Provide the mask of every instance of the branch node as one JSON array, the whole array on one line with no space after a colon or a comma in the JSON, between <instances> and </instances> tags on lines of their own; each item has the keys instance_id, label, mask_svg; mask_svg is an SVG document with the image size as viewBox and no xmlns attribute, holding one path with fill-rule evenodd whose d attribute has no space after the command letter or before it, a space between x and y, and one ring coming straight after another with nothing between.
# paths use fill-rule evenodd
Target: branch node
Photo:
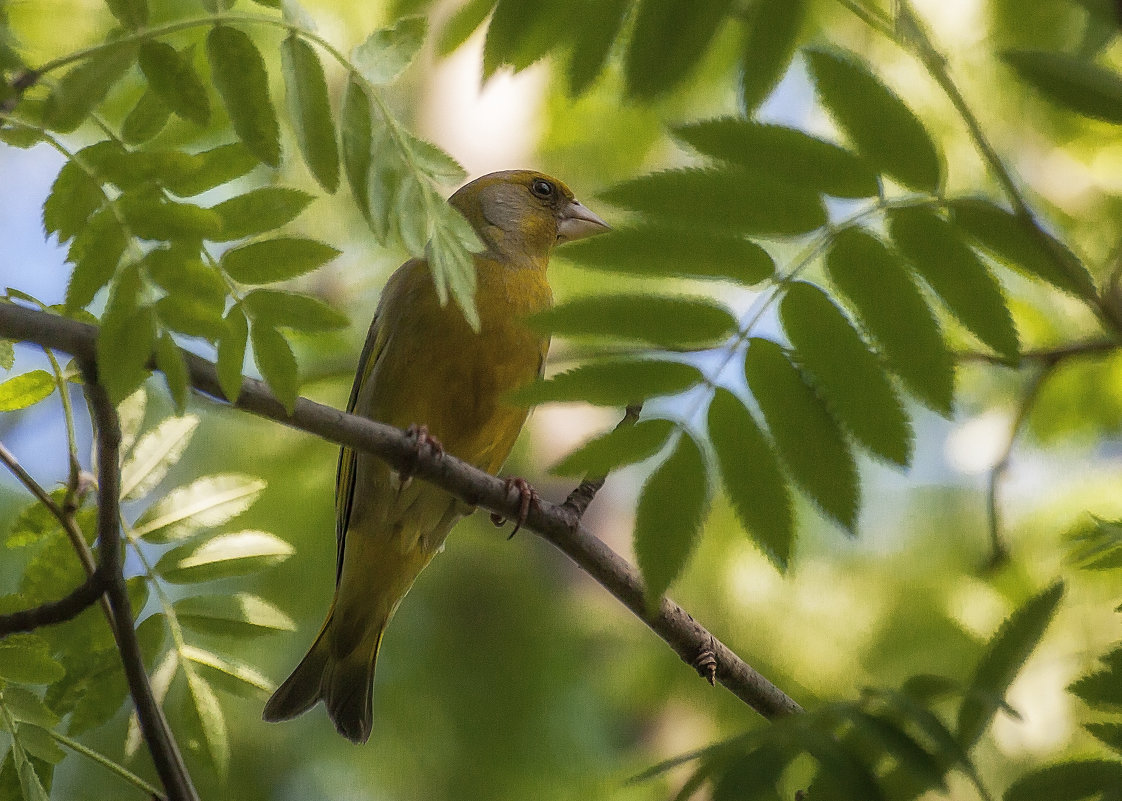
<instances>
[{"instance_id":1,"label":"branch node","mask_svg":"<svg viewBox=\"0 0 1122 801\"><path fill-rule=\"evenodd\" d=\"M691 664L701 677L705 679L711 686L715 686L716 682L717 662L714 637L710 634L709 641L709 645L701 649Z\"/></svg>"}]
</instances>

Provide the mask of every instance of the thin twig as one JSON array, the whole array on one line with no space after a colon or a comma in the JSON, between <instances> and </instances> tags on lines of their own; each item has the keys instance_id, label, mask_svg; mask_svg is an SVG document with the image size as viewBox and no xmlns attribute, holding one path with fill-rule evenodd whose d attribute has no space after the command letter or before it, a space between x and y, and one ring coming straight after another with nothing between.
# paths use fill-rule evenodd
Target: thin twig
<instances>
[{"instance_id":1,"label":"thin twig","mask_svg":"<svg viewBox=\"0 0 1122 801\"><path fill-rule=\"evenodd\" d=\"M588 507L606 481L606 476L586 478L573 490L562 504L560 508L567 511L571 514L574 527L578 525ZM638 421L642 408L642 403L626 406L624 417L616 426L614 432L633 425Z\"/></svg>"},{"instance_id":2,"label":"thin twig","mask_svg":"<svg viewBox=\"0 0 1122 801\"><path fill-rule=\"evenodd\" d=\"M108 584L106 572L102 569L94 572L82 584L60 599L43 603L35 607L18 611L0 616L0 638L14 633L32 631L43 626L56 624L73 619L101 598Z\"/></svg>"},{"instance_id":3,"label":"thin twig","mask_svg":"<svg viewBox=\"0 0 1122 801\"><path fill-rule=\"evenodd\" d=\"M1025 351L1020 354L1020 363L1029 362L1038 362L1047 365L1074 358L1100 356L1122 348L1122 343L1114 339L1095 339L1047 348L1042 348ZM1019 364L1011 364L1003 357L996 354L978 351L964 351L955 354L955 360L962 363L979 362L1013 368L1018 368Z\"/></svg>"},{"instance_id":4,"label":"thin twig","mask_svg":"<svg viewBox=\"0 0 1122 801\"><path fill-rule=\"evenodd\" d=\"M742 660L676 604L664 598L653 616L648 612L642 581L636 569L583 526L572 527L570 512L544 500L530 508L525 526L558 547L662 638L689 665L706 647L711 649L717 662L714 678L752 708L768 719L801 711L797 703ZM436 485L467 502L513 519L519 512L518 503L504 481L475 468L448 454L438 459L427 451L419 456L414 442L402 430L300 398L296 402L291 416L260 380L244 379L236 407L348 447L377 456L396 469L414 468L414 475ZM76 355L81 360L95 360L95 326L10 304L0 304L0 336L31 341ZM197 390L216 399L225 400L213 364L193 354L181 352L188 367L190 384Z\"/></svg>"}]
</instances>

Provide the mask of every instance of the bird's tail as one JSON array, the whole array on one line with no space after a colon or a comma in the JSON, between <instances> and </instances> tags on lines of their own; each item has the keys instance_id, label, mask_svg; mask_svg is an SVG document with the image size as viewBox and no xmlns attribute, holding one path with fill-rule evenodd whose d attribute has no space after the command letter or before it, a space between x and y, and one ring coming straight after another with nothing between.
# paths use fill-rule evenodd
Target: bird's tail
<instances>
[{"instance_id":1,"label":"bird's tail","mask_svg":"<svg viewBox=\"0 0 1122 801\"><path fill-rule=\"evenodd\" d=\"M338 732L355 743L364 743L369 737L372 726L372 689L377 655L385 627L384 622L377 626L370 636L361 638L353 647L340 648L333 628L334 612L333 608L311 648L292 673L276 690L264 707L263 719L270 722L287 720L302 714L322 699Z\"/></svg>"}]
</instances>

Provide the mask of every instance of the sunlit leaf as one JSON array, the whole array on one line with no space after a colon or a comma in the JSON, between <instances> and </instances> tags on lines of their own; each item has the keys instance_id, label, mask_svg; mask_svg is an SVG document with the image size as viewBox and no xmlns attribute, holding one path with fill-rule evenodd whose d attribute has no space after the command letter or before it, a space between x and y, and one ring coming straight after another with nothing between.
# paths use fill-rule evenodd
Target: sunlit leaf
<instances>
[{"instance_id":1,"label":"sunlit leaf","mask_svg":"<svg viewBox=\"0 0 1122 801\"><path fill-rule=\"evenodd\" d=\"M150 542L161 543L190 537L204 529L222 525L248 509L260 496L266 485L265 479L239 474L218 474L199 478L185 486L176 488L158 500L137 519L133 527L133 534Z\"/></svg>"},{"instance_id":2,"label":"sunlit leaf","mask_svg":"<svg viewBox=\"0 0 1122 801\"><path fill-rule=\"evenodd\" d=\"M208 58L214 83L218 90L235 131L239 138L260 161L271 167L279 166L280 158L279 126L268 92L268 78L263 59L252 39L244 32L226 25L218 25L211 29L206 40Z\"/></svg>"},{"instance_id":3,"label":"sunlit leaf","mask_svg":"<svg viewBox=\"0 0 1122 801\"><path fill-rule=\"evenodd\" d=\"M1078 55L1056 52L1032 51L1005 51L1001 57L1022 78L1055 104L1086 116L1118 124L1122 123L1122 76L1117 72L1097 65Z\"/></svg>"},{"instance_id":4,"label":"sunlit leaf","mask_svg":"<svg viewBox=\"0 0 1122 801\"><path fill-rule=\"evenodd\" d=\"M141 387L117 404L117 413L120 424L121 435L120 454L128 454L135 443L142 429L147 408L147 392Z\"/></svg>"},{"instance_id":5,"label":"sunlit leaf","mask_svg":"<svg viewBox=\"0 0 1122 801\"><path fill-rule=\"evenodd\" d=\"M261 531L248 530L219 535L199 543L191 543L175 547L164 554L155 565L155 572L170 582L179 584L204 582L222 578L247 575L278 564L294 554L292 546L271 534Z\"/></svg>"},{"instance_id":6,"label":"sunlit leaf","mask_svg":"<svg viewBox=\"0 0 1122 801\"><path fill-rule=\"evenodd\" d=\"M185 656L214 686L240 696L264 699L275 689L275 685L265 676L256 669L247 664L189 644L183 650Z\"/></svg>"},{"instance_id":7,"label":"sunlit leaf","mask_svg":"<svg viewBox=\"0 0 1122 801\"><path fill-rule=\"evenodd\" d=\"M43 370L34 370L23 374L15 376L0 383L0 412L12 411L29 407L50 396L56 387L56 383L53 375Z\"/></svg>"},{"instance_id":8,"label":"sunlit leaf","mask_svg":"<svg viewBox=\"0 0 1122 801\"><path fill-rule=\"evenodd\" d=\"M230 198L212 207L222 220L222 233L213 241L229 241L267 232L281 227L295 219L315 197L304 191L288 187L271 186L257 188Z\"/></svg>"},{"instance_id":9,"label":"sunlit leaf","mask_svg":"<svg viewBox=\"0 0 1122 801\"><path fill-rule=\"evenodd\" d=\"M234 280L247 284L266 284L286 280L311 272L339 255L339 250L318 241L308 239L279 237L250 243L228 251L222 257L221 266Z\"/></svg>"},{"instance_id":10,"label":"sunlit leaf","mask_svg":"<svg viewBox=\"0 0 1122 801\"><path fill-rule=\"evenodd\" d=\"M785 72L795 51L807 8L807 0L760 0L748 8L748 28L743 45L740 63L741 73L741 94L744 109L750 114L767 97Z\"/></svg>"},{"instance_id":11,"label":"sunlit leaf","mask_svg":"<svg viewBox=\"0 0 1122 801\"><path fill-rule=\"evenodd\" d=\"M223 220L215 211L192 204L170 201L154 192L142 191L125 193L117 200L117 207L123 215L132 234L142 239L170 241L182 240L217 239L222 235Z\"/></svg>"},{"instance_id":12,"label":"sunlit leaf","mask_svg":"<svg viewBox=\"0 0 1122 801\"><path fill-rule=\"evenodd\" d=\"M163 374L174 404L177 411L181 414L185 411L188 387L188 377L186 364L179 348L174 341L170 333L165 332L157 339L155 356L157 369Z\"/></svg>"},{"instance_id":13,"label":"sunlit leaf","mask_svg":"<svg viewBox=\"0 0 1122 801\"><path fill-rule=\"evenodd\" d=\"M67 286L65 307L70 314L90 304L99 290L109 283L128 244L128 237L111 208L102 208L94 214L75 236L68 251L67 260L75 265Z\"/></svg>"},{"instance_id":14,"label":"sunlit leaf","mask_svg":"<svg viewBox=\"0 0 1122 801\"><path fill-rule=\"evenodd\" d=\"M281 51L289 115L296 133L297 142L305 162L318 183L328 192L334 192L338 188L339 172L339 160L335 130L326 81L321 62L313 47L301 38L291 34L282 43Z\"/></svg>"},{"instance_id":15,"label":"sunlit leaf","mask_svg":"<svg viewBox=\"0 0 1122 801\"><path fill-rule=\"evenodd\" d=\"M51 129L65 133L75 130L101 102L115 83L119 80L134 62L136 54L135 45L127 42L111 46L79 62L60 79L49 96L44 109L44 123Z\"/></svg>"},{"instance_id":16,"label":"sunlit leaf","mask_svg":"<svg viewBox=\"0 0 1122 801\"><path fill-rule=\"evenodd\" d=\"M314 333L338 329L346 326L348 322L346 317L319 299L298 293L266 289L255 289L243 298L243 307L251 319L264 321L275 326L284 327L303 332Z\"/></svg>"},{"instance_id":17,"label":"sunlit leaf","mask_svg":"<svg viewBox=\"0 0 1122 801\"><path fill-rule=\"evenodd\" d=\"M550 402L582 401L601 406L626 406L652 397L679 393L701 382L704 377L696 367L678 362L651 360L607 360L584 365L523 387L511 396L517 402L532 405Z\"/></svg>"},{"instance_id":18,"label":"sunlit leaf","mask_svg":"<svg viewBox=\"0 0 1122 801\"><path fill-rule=\"evenodd\" d=\"M80 233L93 213L105 202L106 197L99 182L74 160L68 160L60 170L43 205L42 220L46 235L57 234L59 244L64 243Z\"/></svg>"},{"instance_id":19,"label":"sunlit leaf","mask_svg":"<svg viewBox=\"0 0 1122 801\"><path fill-rule=\"evenodd\" d=\"M638 294L595 294L576 298L531 316L530 323L536 329L556 335L575 337L589 336L641 341L669 348L685 349L718 343L736 331L737 319L724 307L706 298L665 296Z\"/></svg>"},{"instance_id":20,"label":"sunlit leaf","mask_svg":"<svg viewBox=\"0 0 1122 801\"><path fill-rule=\"evenodd\" d=\"M248 324L240 302L232 306L224 319L226 331L218 340L216 365L219 385L226 398L232 402L236 402L240 394L248 334Z\"/></svg>"},{"instance_id":21,"label":"sunlit leaf","mask_svg":"<svg viewBox=\"0 0 1122 801\"><path fill-rule=\"evenodd\" d=\"M156 486L179 459L190 441L200 421L198 417L193 415L166 418L153 429L141 437L121 467L121 499L130 500L142 497Z\"/></svg>"},{"instance_id":22,"label":"sunlit leaf","mask_svg":"<svg viewBox=\"0 0 1122 801\"><path fill-rule=\"evenodd\" d=\"M205 127L210 121L210 105L206 88L193 66L194 50L193 45L178 53L171 45L155 40L148 40L140 46L138 61L150 87L165 105L180 117Z\"/></svg>"},{"instance_id":23,"label":"sunlit leaf","mask_svg":"<svg viewBox=\"0 0 1122 801\"><path fill-rule=\"evenodd\" d=\"M187 680L191 704L190 709L195 714L206 744L206 750L219 776L224 778L228 771L230 758L230 748L229 737L221 705L209 683L199 675L197 671L185 664L184 669Z\"/></svg>"},{"instance_id":24,"label":"sunlit leaf","mask_svg":"<svg viewBox=\"0 0 1122 801\"><path fill-rule=\"evenodd\" d=\"M728 13L733 0L717 0L700 4L686 0L643 0L638 8L624 66L626 92L633 98L650 99L667 91L686 77L701 59Z\"/></svg>"},{"instance_id":25,"label":"sunlit leaf","mask_svg":"<svg viewBox=\"0 0 1122 801\"><path fill-rule=\"evenodd\" d=\"M258 636L281 631L296 631L296 624L286 613L258 596L243 592L228 595L194 595L183 598L174 604L177 618L181 624L200 633L230 636L241 638Z\"/></svg>"},{"instance_id":26,"label":"sunlit leaf","mask_svg":"<svg viewBox=\"0 0 1122 801\"><path fill-rule=\"evenodd\" d=\"M439 56L447 56L460 47L481 25L491 12L497 0L469 0L454 11L444 24L437 38L436 49Z\"/></svg>"},{"instance_id":27,"label":"sunlit leaf","mask_svg":"<svg viewBox=\"0 0 1122 801\"><path fill-rule=\"evenodd\" d=\"M418 53L424 40L428 23L423 15L402 17L392 26L375 31L361 44L356 47L352 54L352 62L364 79L376 86L392 83L406 70Z\"/></svg>"},{"instance_id":28,"label":"sunlit leaf","mask_svg":"<svg viewBox=\"0 0 1122 801\"><path fill-rule=\"evenodd\" d=\"M255 362L261 374L276 397L291 415L299 388L298 368L291 346L285 337L268 321L255 320L250 330L250 339L252 343Z\"/></svg>"},{"instance_id":29,"label":"sunlit leaf","mask_svg":"<svg viewBox=\"0 0 1122 801\"><path fill-rule=\"evenodd\" d=\"M569 454L551 469L552 474L577 477L581 476L600 477L621 466L641 461L655 455L665 444L676 427L669 420L651 419L637 422L631 425L621 425L614 430L590 440Z\"/></svg>"}]
</instances>

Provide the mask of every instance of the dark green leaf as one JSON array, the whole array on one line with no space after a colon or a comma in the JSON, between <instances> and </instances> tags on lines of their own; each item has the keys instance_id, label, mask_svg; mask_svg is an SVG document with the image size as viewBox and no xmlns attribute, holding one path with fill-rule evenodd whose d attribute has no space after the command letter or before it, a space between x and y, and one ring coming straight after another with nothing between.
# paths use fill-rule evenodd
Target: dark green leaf
<instances>
[{"instance_id":1,"label":"dark green leaf","mask_svg":"<svg viewBox=\"0 0 1122 801\"><path fill-rule=\"evenodd\" d=\"M835 418L851 433L856 440L874 454L901 466L910 464L913 451L913 433L905 410L880 362L842 312L821 289L808 283L794 282L788 286L780 305L780 315L784 329L795 351L795 358L810 377Z\"/></svg>"},{"instance_id":2,"label":"dark green leaf","mask_svg":"<svg viewBox=\"0 0 1122 801\"><path fill-rule=\"evenodd\" d=\"M206 528L213 528L229 522L250 507L260 496L266 485L265 479L238 474L218 474L201 477L185 486L178 487L153 503L137 520L133 527L133 535L153 543L162 543L189 538Z\"/></svg>"},{"instance_id":3,"label":"dark green leaf","mask_svg":"<svg viewBox=\"0 0 1122 801\"><path fill-rule=\"evenodd\" d=\"M529 66L544 56L566 37L576 4L568 0L498 0L486 34L483 55L483 74L485 79L489 78L502 66L509 65L517 72Z\"/></svg>"},{"instance_id":4,"label":"dark green leaf","mask_svg":"<svg viewBox=\"0 0 1122 801\"><path fill-rule=\"evenodd\" d=\"M243 300L245 311L251 319L264 321L273 325L310 333L321 332L345 327L349 323L345 316L317 298L297 293L265 289L252 290Z\"/></svg>"},{"instance_id":5,"label":"dark green leaf","mask_svg":"<svg viewBox=\"0 0 1122 801\"><path fill-rule=\"evenodd\" d=\"M700 449L691 436L682 432L675 447L665 462L652 473L641 491L637 509L634 542L636 557L644 579L648 609L656 608L657 602L684 568L697 542L710 501L710 485L707 465Z\"/></svg>"},{"instance_id":6,"label":"dark green leaf","mask_svg":"<svg viewBox=\"0 0 1122 801\"><path fill-rule=\"evenodd\" d=\"M126 143L136 145L149 141L162 131L166 125L172 111L152 89L148 88L141 95L122 123L121 136Z\"/></svg>"},{"instance_id":7,"label":"dark green leaf","mask_svg":"<svg viewBox=\"0 0 1122 801\"><path fill-rule=\"evenodd\" d=\"M173 331L214 342L224 334L223 313L224 303L183 294L172 294L159 299L153 306L159 320L167 328Z\"/></svg>"},{"instance_id":8,"label":"dark green leaf","mask_svg":"<svg viewBox=\"0 0 1122 801\"><path fill-rule=\"evenodd\" d=\"M368 185L371 163L372 128L370 99L361 83L352 76L348 79L340 114L341 126L342 157L344 172L356 204L365 218L370 219L368 196Z\"/></svg>"},{"instance_id":9,"label":"dark green leaf","mask_svg":"<svg viewBox=\"0 0 1122 801\"><path fill-rule=\"evenodd\" d=\"M259 163L254 155L240 142L220 146L195 154L191 154L185 162L182 170L161 173L158 178L168 190L181 197L197 195L247 174ZM187 154L177 154L181 157Z\"/></svg>"},{"instance_id":10,"label":"dark green leaf","mask_svg":"<svg viewBox=\"0 0 1122 801\"><path fill-rule=\"evenodd\" d=\"M552 402L582 401L601 406L626 406L652 397L680 393L703 381L703 375L696 367L678 362L649 360L607 360L588 364L528 385L513 393L512 398L517 402L529 405Z\"/></svg>"},{"instance_id":11,"label":"dark green leaf","mask_svg":"<svg viewBox=\"0 0 1122 801\"><path fill-rule=\"evenodd\" d=\"M10 634L0 642L0 679L27 684L49 684L63 677L64 671L61 665L51 657L47 643L38 634Z\"/></svg>"},{"instance_id":12,"label":"dark green leaf","mask_svg":"<svg viewBox=\"0 0 1122 801\"><path fill-rule=\"evenodd\" d=\"M1114 723L1096 722L1084 724L1084 728L1096 738L1117 752L1122 753L1122 723Z\"/></svg>"},{"instance_id":13,"label":"dark green leaf","mask_svg":"<svg viewBox=\"0 0 1122 801\"><path fill-rule=\"evenodd\" d=\"M288 615L270 603L255 595L241 592L229 595L189 596L174 603L176 617L183 625L200 633L226 635L241 638L258 636L279 631L296 631L295 623Z\"/></svg>"},{"instance_id":14,"label":"dark green leaf","mask_svg":"<svg viewBox=\"0 0 1122 801\"><path fill-rule=\"evenodd\" d=\"M223 220L215 211L192 204L172 202L153 192L144 191L135 193L126 193L119 198L118 206L134 236L143 239L168 241L183 240L213 239L222 236Z\"/></svg>"},{"instance_id":15,"label":"dark green leaf","mask_svg":"<svg viewBox=\"0 0 1122 801\"><path fill-rule=\"evenodd\" d=\"M660 419L638 421L631 425L621 425L612 431L590 440L569 454L550 470L556 475L602 477L621 466L635 463L649 458L662 449L676 426L669 421Z\"/></svg>"},{"instance_id":16,"label":"dark green leaf","mask_svg":"<svg viewBox=\"0 0 1122 801\"><path fill-rule=\"evenodd\" d=\"M222 220L222 233L216 241L230 241L274 230L281 227L296 218L315 197L311 194L294 188L272 186L257 188L246 193L232 197L212 207Z\"/></svg>"},{"instance_id":17,"label":"dark green leaf","mask_svg":"<svg viewBox=\"0 0 1122 801\"><path fill-rule=\"evenodd\" d=\"M169 333L164 331L156 343L156 366L163 374L174 404L180 415L184 412L186 406L188 385L187 367L182 354Z\"/></svg>"},{"instance_id":18,"label":"dark green leaf","mask_svg":"<svg viewBox=\"0 0 1122 801\"><path fill-rule=\"evenodd\" d=\"M1063 595L1064 587L1063 582L1056 582L1031 598L1009 616L988 643L976 667L968 689L958 712L957 733L959 741L968 748L977 741L995 714L1009 686L1022 666L1038 645Z\"/></svg>"},{"instance_id":19,"label":"dark green leaf","mask_svg":"<svg viewBox=\"0 0 1122 801\"><path fill-rule=\"evenodd\" d=\"M1056 52L1030 51L1005 51L1001 57L1022 78L1055 104L1086 116L1117 124L1122 123L1122 76L1116 72L1097 65L1078 55Z\"/></svg>"},{"instance_id":20,"label":"dark green leaf","mask_svg":"<svg viewBox=\"0 0 1122 801\"><path fill-rule=\"evenodd\" d=\"M231 307L224 320L226 329L218 341L217 356L217 369L219 385L226 398L231 402L235 402L240 394L246 346L248 335L248 324L240 303Z\"/></svg>"},{"instance_id":21,"label":"dark green leaf","mask_svg":"<svg viewBox=\"0 0 1122 801\"><path fill-rule=\"evenodd\" d=\"M1122 671L1110 669L1093 671L1079 678L1068 687L1069 692L1075 695L1091 706L1107 709L1122 709Z\"/></svg>"},{"instance_id":22,"label":"dark green leaf","mask_svg":"<svg viewBox=\"0 0 1122 801\"><path fill-rule=\"evenodd\" d=\"M726 308L706 298L627 294L603 295L596 294L576 298L532 316L529 321L535 329L553 334L572 337L591 336L640 341L673 349L689 349L718 343L728 338L737 328L737 320Z\"/></svg>"},{"instance_id":23,"label":"dark green leaf","mask_svg":"<svg viewBox=\"0 0 1122 801\"><path fill-rule=\"evenodd\" d=\"M753 338L748 349L745 366L748 384L763 414L779 454L795 480L826 514L851 532L855 529L859 504L859 481L853 456L834 419L778 345L767 340Z\"/></svg>"},{"instance_id":24,"label":"dark green leaf","mask_svg":"<svg viewBox=\"0 0 1122 801\"><path fill-rule=\"evenodd\" d=\"M685 229L679 230L657 225L645 225L633 228L614 229L606 234L575 242L566 246L559 255L582 265L617 272L660 277L673 276L732 280L750 287L774 275L774 262L766 250L748 239Z\"/></svg>"},{"instance_id":25,"label":"dark green leaf","mask_svg":"<svg viewBox=\"0 0 1122 801\"><path fill-rule=\"evenodd\" d=\"M1101 797L1105 794L1115 792L1122 784L1122 762L1086 759L1070 761L1040 768L1014 781L1005 792L1003 801L1082 801Z\"/></svg>"},{"instance_id":26,"label":"dark green leaf","mask_svg":"<svg viewBox=\"0 0 1122 801\"><path fill-rule=\"evenodd\" d=\"M808 65L821 101L858 151L880 170L908 187L924 191L935 192L941 184L943 169L941 158L931 138L921 122L896 94L881 82L856 55L823 49L812 49L807 52Z\"/></svg>"},{"instance_id":27,"label":"dark green leaf","mask_svg":"<svg viewBox=\"0 0 1122 801\"><path fill-rule=\"evenodd\" d=\"M437 39L436 50L438 55L442 57L449 55L458 48L476 31L491 12L497 0L468 0L453 13L444 24Z\"/></svg>"},{"instance_id":28,"label":"dark green leaf","mask_svg":"<svg viewBox=\"0 0 1122 801\"><path fill-rule=\"evenodd\" d=\"M148 22L149 14L147 0L105 0L111 12L122 24L127 29L134 30L144 27Z\"/></svg>"},{"instance_id":29,"label":"dark green leaf","mask_svg":"<svg viewBox=\"0 0 1122 801\"><path fill-rule=\"evenodd\" d=\"M674 128L675 135L702 153L742 166L752 173L768 175L774 181L786 184L806 184L825 194L849 198L875 197L879 191L877 175L867 161L853 152L793 128L730 117L707 120Z\"/></svg>"},{"instance_id":30,"label":"dark green leaf","mask_svg":"<svg viewBox=\"0 0 1122 801\"><path fill-rule=\"evenodd\" d=\"M265 284L289 279L314 270L336 257L340 253L336 249L315 240L292 238L276 238L251 243L228 251L223 255L221 263L223 269L238 282L249 284Z\"/></svg>"},{"instance_id":31,"label":"dark green leaf","mask_svg":"<svg viewBox=\"0 0 1122 801\"><path fill-rule=\"evenodd\" d=\"M297 364L290 345L281 333L267 322L255 320L250 332L255 361L262 376L285 409L291 414L298 394L299 381Z\"/></svg>"},{"instance_id":32,"label":"dark green leaf","mask_svg":"<svg viewBox=\"0 0 1122 801\"><path fill-rule=\"evenodd\" d=\"M140 261L148 279L169 294L177 294L200 300L212 305L224 306L227 288L216 270L203 264L200 259L198 245L175 245L151 250Z\"/></svg>"},{"instance_id":33,"label":"dark green leaf","mask_svg":"<svg viewBox=\"0 0 1122 801\"><path fill-rule=\"evenodd\" d=\"M901 378L913 395L939 413L948 416L952 413L954 386L954 364L938 323L921 292L897 255L870 233L849 227L837 234L826 259L826 271L835 286L852 307L865 330L875 341L891 370Z\"/></svg>"},{"instance_id":34,"label":"dark green leaf","mask_svg":"<svg viewBox=\"0 0 1122 801\"><path fill-rule=\"evenodd\" d=\"M613 45L617 40L631 4L630 0L588 0L577 11L582 24L570 26L570 35L573 41L567 68L568 85L570 94L579 95L588 90L607 64L609 54Z\"/></svg>"},{"instance_id":35,"label":"dark green leaf","mask_svg":"<svg viewBox=\"0 0 1122 801\"><path fill-rule=\"evenodd\" d=\"M1037 227L1033 221L1007 211L987 200L975 197L951 202L952 221L999 261L1032 277L1039 278L1062 290L1080 297L1092 297L1096 291L1093 279L1078 259L1066 246Z\"/></svg>"},{"instance_id":36,"label":"dark green leaf","mask_svg":"<svg viewBox=\"0 0 1122 801\"><path fill-rule=\"evenodd\" d=\"M725 18L733 0L718 0L701 4L684 0L643 0L636 13L634 26L624 65L624 73L627 94L634 98L649 99L665 92L684 79L702 58Z\"/></svg>"},{"instance_id":37,"label":"dark green leaf","mask_svg":"<svg viewBox=\"0 0 1122 801\"><path fill-rule=\"evenodd\" d=\"M293 34L283 41L281 51L288 109L302 156L313 176L326 191L333 192L337 189L339 177L339 161L335 130L326 81L321 62L311 45Z\"/></svg>"},{"instance_id":38,"label":"dark green leaf","mask_svg":"<svg viewBox=\"0 0 1122 801\"><path fill-rule=\"evenodd\" d=\"M133 63L136 55L135 45L126 43L112 45L80 62L65 74L48 97L44 110L44 124L54 130L67 133L76 129L101 102L115 83L119 80Z\"/></svg>"},{"instance_id":39,"label":"dark green leaf","mask_svg":"<svg viewBox=\"0 0 1122 801\"><path fill-rule=\"evenodd\" d=\"M12 411L29 407L50 396L56 387L54 375L43 370L33 370L29 372L15 376L0 383L0 412Z\"/></svg>"},{"instance_id":40,"label":"dark green leaf","mask_svg":"<svg viewBox=\"0 0 1122 801\"><path fill-rule=\"evenodd\" d=\"M138 55L138 60L149 86L166 106L179 116L200 126L208 126L210 119L210 104L206 89L193 65L195 47L191 46L179 53L171 45L155 40L149 40L141 45Z\"/></svg>"},{"instance_id":41,"label":"dark green leaf","mask_svg":"<svg viewBox=\"0 0 1122 801\"><path fill-rule=\"evenodd\" d=\"M811 232L825 224L828 217L815 187L779 183L737 168L671 170L651 174L620 184L602 194L608 201L646 214L656 221L697 231L715 231L730 235L786 236Z\"/></svg>"},{"instance_id":42,"label":"dark green leaf","mask_svg":"<svg viewBox=\"0 0 1122 801\"><path fill-rule=\"evenodd\" d=\"M132 393L148 376L147 364L154 348L156 336L154 314L150 307L139 308L140 276L138 266L134 264L121 271L110 291L108 304L101 318L101 325L97 340L97 357L100 381L114 403L118 403Z\"/></svg>"},{"instance_id":43,"label":"dark green leaf","mask_svg":"<svg viewBox=\"0 0 1122 801\"><path fill-rule=\"evenodd\" d=\"M191 543L171 549L160 558L154 568L156 573L171 583L196 583L223 578L247 575L278 564L293 554L294 550L289 544L266 532L249 530L219 535L199 543Z\"/></svg>"},{"instance_id":44,"label":"dark green leaf","mask_svg":"<svg viewBox=\"0 0 1122 801\"><path fill-rule=\"evenodd\" d=\"M949 310L974 334L997 353L1015 363L1019 354L1019 343L1015 326L1006 304L1000 285L972 249L964 243L957 229L929 210L920 208L894 210L890 215L890 229L894 242Z\"/></svg>"},{"instance_id":45,"label":"dark green leaf","mask_svg":"<svg viewBox=\"0 0 1122 801\"><path fill-rule=\"evenodd\" d=\"M99 290L111 280L128 243L126 235L112 209L107 207L99 210L79 232L71 244L67 257L75 266L67 287L65 309L71 314L89 304Z\"/></svg>"},{"instance_id":46,"label":"dark green leaf","mask_svg":"<svg viewBox=\"0 0 1122 801\"><path fill-rule=\"evenodd\" d=\"M419 15L402 17L392 26L375 31L352 52L352 62L364 79L376 86L392 83L406 70L418 53L423 43L427 28L426 17Z\"/></svg>"},{"instance_id":47,"label":"dark green leaf","mask_svg":"<svg viewBox=\"0 0 1122 801\"><path fill-rule=\"evenodd\" d=\"M785 72L795 51L806 12L807 0L760 0L749 7L749 26L742 49L741 68L741 91L744 108L747 113L752 113L770 93Z\"/></svg>"},{"instance_id":48,"label":"dark green leaf","mask_svg":"<svg viewBox=\"0 0 1122 801\"><path fill-rule=\"evenodd\" d=\"M107 200L99 182L74 160L68 160L60 170L43 205L42 219L46 235L57 234L59 243L64 243L80 232L93 213Z\"/></svg>"},{"instance_id":49,"label":"dark green leaf","mask_svg":"<svg viewBox=\"0 0 1122 801\"><path fill-rule=\"evenodd\" d=\"M843 717L853 728L850 736L868 747L871 752L886 755L896 762L896 772L899 779L915 795L935 787L946 792L945 767L937 756L930 753L899 725L889 717L870 713L860 709L844 708ZM886 790L889 780L894 777L890 774L881 781Z\"/></svg>"},{"instance_id":50,"label":"dark green leaf","mask_svg":"<svg viewBox=\"0 0 1122 801\"><path fill-rule=\"evenodd\" d=\"M278 167L280 158L279 126L268 92L268 78L262 56L250 37L240 30L219 24L209 32L207 38L207 54L211 66L212 78L221 96L233 127L239 138L260 161L271 167Z\"/></svg>"},{"instance_id":51,"label":"dark green leaf","mask_svg":"<svg viewBox=\"0 0 1122 801\"><path fill-rule=\"evenodd\" d=\"M1080 525L1069 535L1073 545L1070 560L1082 569L1089 570L1107 570L1122 567L1122 521L1111 521L1092 516L1088 522Z\"/></svg>"},{"instance_id":52,"label":"dark green leaf","mask_svg":"<svg viewBox=\"0 0 1122 801\"><path fill-rule=\"evenodd\" d=\"M773 448L744 404L727 389L717 388L709 408L708 417L709 434L716 456L726 494L741 524L777 568L787 570L795 533L792 501L788 483Z\"/></svg>"}]
</instances>

